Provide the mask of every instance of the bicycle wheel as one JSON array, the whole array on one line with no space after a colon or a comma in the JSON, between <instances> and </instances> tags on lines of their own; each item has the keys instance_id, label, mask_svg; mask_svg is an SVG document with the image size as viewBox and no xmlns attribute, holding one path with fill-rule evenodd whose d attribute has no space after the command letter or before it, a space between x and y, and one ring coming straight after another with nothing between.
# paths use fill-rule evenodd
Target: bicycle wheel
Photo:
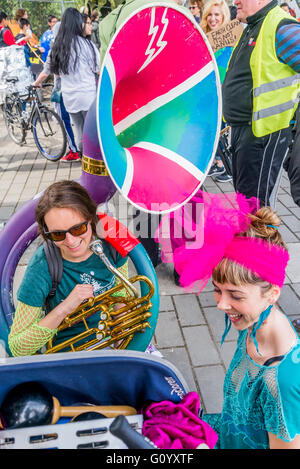
<instances>
[{"instance_id":1,"label":"bicycle wheel","mask_svg":"<svg viewBox=\"0 0 300 469\"><path fill-rule=\"evenodd\" d=\"M57 161L65 154L67 145L66 132L63 124L57 113L47 108L42 108L34 114L32 128L33 136L37 147L42 156L51 161Z\"/></svg>"},{"instance_id":2,"label":"bicycle wheel","mask_svg":"<svg viewBox=\"0 0 300 469\"><path fill-rule=\"evenodd\" d=\"M12 99L8 96L7 96L3 105L2 109L6 127L10 137L16 144L20 145L24 142L25 138L25 132L22 120L22 108L21 103Z\"/></svg>"}]
</instances>

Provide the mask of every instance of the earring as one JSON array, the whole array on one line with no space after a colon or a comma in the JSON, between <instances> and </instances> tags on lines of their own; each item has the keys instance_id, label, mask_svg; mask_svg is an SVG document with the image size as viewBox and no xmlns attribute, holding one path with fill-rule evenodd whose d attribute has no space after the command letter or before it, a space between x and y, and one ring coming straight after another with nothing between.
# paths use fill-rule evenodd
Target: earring
<instances>
[{"instance_id":1,"label":"earring","mask_svg":"<svg viewBox=\"0 0 300 469\"><path fill-rule=\"evenodd\" d=\"M231 322L227 314L225 314L225 329L222 336L221 341L221 346L222 346L225 339L230 330L231 326Z\"/></svg>"},{"instance_id":2,"label":"earring","mask_svg":"<svg viewBox=\"0 0 300 469\"><path fill-rule=\"evenodd\" d=\"M273 306L274 305L270 304L267 309L264 310L260 315L258 322L253 325L252 331L250 335L250 338L255 345L257 351L259 355L261 355L258 349L258 344L256 339L256 335L257 331L261 326L265 320L266 320L270 313Z\"/></svg>"}]
</instances>

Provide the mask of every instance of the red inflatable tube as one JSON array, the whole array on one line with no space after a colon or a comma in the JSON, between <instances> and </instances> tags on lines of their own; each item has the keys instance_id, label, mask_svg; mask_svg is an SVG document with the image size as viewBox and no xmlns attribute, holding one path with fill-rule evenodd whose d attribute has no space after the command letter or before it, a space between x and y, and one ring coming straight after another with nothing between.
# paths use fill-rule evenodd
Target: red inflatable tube
<instances>
[{"instance_id":1,"label":"red inflatable tube","mask_svg":"<svg viewBox=\"0 0 300 469\"><path fill-rule=\"evenodd\" d=\"M119 253L122 257L126 257L129 253L135 246L139 244L139 241L124 225L114 218L104 213L98 212L97 214L102 226L97 225L97 233L99 237L103 238L111 244Z\"/></svg>"}]
</instances>

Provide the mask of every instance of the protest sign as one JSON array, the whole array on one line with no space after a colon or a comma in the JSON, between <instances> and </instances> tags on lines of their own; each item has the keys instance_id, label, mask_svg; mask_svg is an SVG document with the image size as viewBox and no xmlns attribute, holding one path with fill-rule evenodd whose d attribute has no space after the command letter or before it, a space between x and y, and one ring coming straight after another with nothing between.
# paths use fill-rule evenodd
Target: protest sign
<instances>
[{"instance_id":1,"label":"protest sign","mask_svg":"<svg viewBox=\"0 0 300 469\"><path fill-rule=\"evenodd\" d=\"M239 20L235 19L224 26L214 31L212 31L206 34L209 41L212 47L214 53L220 49L226 47L234 47L240 36L243 30L243 27Z\"/></svg>"}]
</instances>

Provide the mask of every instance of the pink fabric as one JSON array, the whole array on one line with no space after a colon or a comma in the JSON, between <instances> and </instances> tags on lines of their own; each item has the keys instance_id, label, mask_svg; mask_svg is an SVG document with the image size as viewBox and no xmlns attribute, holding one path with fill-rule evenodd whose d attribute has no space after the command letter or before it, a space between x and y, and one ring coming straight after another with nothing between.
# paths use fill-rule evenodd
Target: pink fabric
<instances>
[{"instance_id":1,"label":"pink fabric","mask_svg":"<svg viewBox=\"0 0 300 469\"><path fill-rule=\"evenodd\" d=\"M177 272L180 276L180 284L187 288L196 286L200 291L204 288L211 276L214 268L223 258L227 246L237 234L247 230L250 223L249 214L255 212L259 207L259 201L255 198L248 199L240 193L218 194L211 194L200 190L184 207L163 217L162 221L156 233L156 241L161 244L162 252L162 262L173 263ZM180 236L180 228L184 223L184 231Z\"/></svg>"},{"instance_id":2,"label":"pink fabric","mask_svg":"<svg viewBox=\"0 0 300 469\"><path fill-rule=\"evenodd\" d=\"M195 392L189 392L178 404L168 401L164 401L151 404L143 410L144 423L142 431L143 435L147 437L160 449L195 449L202 443L206 443L210 449L213 449L218 439L216 432L205 422L198 417L200 408L199 395Z\"/></svg>"},{"instance_id":3,"label":"pink fabric","mask_svg":"<svg viewBox=\"0 0 300 469\"><path fill-rule=\"evenodd\" d=\"M289 255L287 251L279 246L271 245L267 242L261 239L246 237L236 237L227 245L224 257L232 260L252 271L259 277L272 284L277 285L281 288L283 287L285 276L285 270L289 259Z\"/></svg>"}]
</instances>

